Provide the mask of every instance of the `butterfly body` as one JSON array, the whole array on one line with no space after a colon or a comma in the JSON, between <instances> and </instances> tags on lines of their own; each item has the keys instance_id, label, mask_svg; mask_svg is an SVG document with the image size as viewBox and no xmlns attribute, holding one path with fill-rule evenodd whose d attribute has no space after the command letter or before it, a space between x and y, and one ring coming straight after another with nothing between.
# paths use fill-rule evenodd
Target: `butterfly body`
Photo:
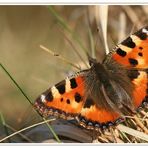
<instances>
[{"instance_id":1,"label":"butterfly body","mask_svg":"<svg viewBox=\"0 0 148 148\"><path fill-rule=\"evenodd\" d=\"M114 51L105 58L101 64L95 59L88 57L90 65L89 69L82 71L75 75L67 78L54 86L45 91L41 96L39 96L35 102L35 106L42 115L46 116L53 115L60 118L67 119L76 119L80 125L88 129L93 129L97 130L107 128L120 122L124 120L124 116L131 115L136 112L139 107L143 104L147 104L148 100L148 27L144 27L129 37L116 47Z\"/></svg>"}]
</instances>

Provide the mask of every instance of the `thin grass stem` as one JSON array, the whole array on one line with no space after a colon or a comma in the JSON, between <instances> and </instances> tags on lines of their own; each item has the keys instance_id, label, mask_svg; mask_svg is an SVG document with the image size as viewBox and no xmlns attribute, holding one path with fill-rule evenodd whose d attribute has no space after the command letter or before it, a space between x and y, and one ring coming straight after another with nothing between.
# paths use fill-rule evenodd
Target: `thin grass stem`
<instances>
[{"instance_id":1,"label":"thin grass stem","mask_svg":"<svg viewBox=\"0 0 148 148\"><path fill-rule=\"evenodd\" d=\"M28 101L32 106L34 105L33 104L30 100L28 96L26 94L14 79L2 64L0 62L0 65L1 67L10 78L16 86ZM59 141L60 143L60 140L49 124L46 122L47 125L51 131L58 143ZM45 122L45 118L41 116L41 114L33 107L37 113L42 117Z\"/></svg>"},{"instance_id":2,"label":"thin grass stem","mask_svg":"<svg viewBox=\"0 0 148 148\"><path fill-rule=\"evenodd\" d=\"M37 123L22 129L14 133L13 133L10 135L1 139L0 142L2 142L20 133L29 129L43 124L46 123L56 120L54 119L48 119L50 120L43 121L39 123Z\"/></svg>"}]
</instances>

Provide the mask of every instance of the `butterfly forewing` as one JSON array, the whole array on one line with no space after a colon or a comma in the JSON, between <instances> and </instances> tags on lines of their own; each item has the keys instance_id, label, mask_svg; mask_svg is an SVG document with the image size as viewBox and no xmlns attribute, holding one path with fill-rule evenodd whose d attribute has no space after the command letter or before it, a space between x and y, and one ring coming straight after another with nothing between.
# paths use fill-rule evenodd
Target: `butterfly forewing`
<instances>
[{"instance_id":1,"label":"butterfly forewing","mask_svg":"<svg viewBox=\"0 0 148 148\"><path fill-rule=\"evenodd\" d=\"M140 68L144 69L148 68L148 26L146 26L135 33L126 39L118 45L115 49L115 51L112 56L114 60L123 65L132 68Z\"/></svg>"},{"instance_id":2,"label":"butterfly forewing","mask_svg":"<svg viewBox=\"0 0 148 148\"><path fill-rule=\"evenodd\" d=\"M50 88L46 91L40 95L36 101L35 106L40 110L41 114L46 115L54 115L56 112L59 117L63 115L64 118L71 116L73 117L80 113L81 110L84 103L84 94L85 88L84 77L80 75L72 78L67 78L54 86Z\"/></svg>"}]
</instances>

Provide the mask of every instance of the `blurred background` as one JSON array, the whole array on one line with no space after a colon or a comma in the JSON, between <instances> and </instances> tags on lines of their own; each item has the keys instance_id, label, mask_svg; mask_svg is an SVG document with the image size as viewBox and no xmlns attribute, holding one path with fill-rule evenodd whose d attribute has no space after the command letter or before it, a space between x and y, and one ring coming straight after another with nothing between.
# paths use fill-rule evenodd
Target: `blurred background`
<instances>
[{"instance_id":1,"label":"blurred background","mask_svg":"<svg viewBox=\"0 0 148 148\"><path fill-rule=\"evenodd\" d=\"M55 5L57 6L0 6L0 61L3 65L17 82L33 103L37 96L51 86L65 78L69 74L76 71L73 67L59 59L49 54L40 48L41 44L66 58L67 60L84 68L82 64L82 60L74 49L78 52L85 61L87 61L86 55L86 51L91 54L94 48L97 59L101 61L105 55L105 50L102 40L103 42L101 27L101 21L108 20L107 35L109 49L111 49L118 43L133 32L141 27L148 25L148 5L139 5L133 6L123 5L125 6L112 5L108 7L108 19L104 14L106 10L100 9L100 6L61 6ZM17 129L30 125L35 122L37 113L34 112L31 106L1 67L0 70L0 112L2 113L6 123ZM4 136L4 129L0 121L0 136Z\"/></svg>"}]
</instances>

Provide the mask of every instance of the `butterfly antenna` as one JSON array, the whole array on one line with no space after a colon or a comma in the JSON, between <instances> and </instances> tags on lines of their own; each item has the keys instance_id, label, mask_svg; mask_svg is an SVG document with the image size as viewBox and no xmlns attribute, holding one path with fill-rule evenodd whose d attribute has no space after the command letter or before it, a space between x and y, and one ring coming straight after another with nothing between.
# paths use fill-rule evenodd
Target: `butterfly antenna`
<instances>
[{"instance_id":1,"label":"butterfly antenna","mask_svg":"<svg viewBox=\"0 0 148 148\"><path fill-rule=\"evenodd\" d=\"M56 57L61 60L65 62L66 63L67 63L75 68L79 70L81 70L81 68L69 61L65 58L57 53L56 53L42 45L40 45L40 48L47 52L53 56Z\"/></svg>"}]
</instances>

